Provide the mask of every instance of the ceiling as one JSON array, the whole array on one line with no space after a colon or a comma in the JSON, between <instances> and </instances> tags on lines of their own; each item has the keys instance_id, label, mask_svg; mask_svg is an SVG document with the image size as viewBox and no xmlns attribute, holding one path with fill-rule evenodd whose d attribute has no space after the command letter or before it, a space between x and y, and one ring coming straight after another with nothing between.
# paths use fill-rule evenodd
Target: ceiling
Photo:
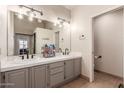
<instances>
[{"instance_id":1,"label":"ceiling","mask_svg":"<svg viewBox=\"0 0 124 93\"><path fill-rule=\"evenodd\" d=\"M75 5L63 5L64 7L70 10L71 10L77 6Z\"/></svg>"}]
</instances>

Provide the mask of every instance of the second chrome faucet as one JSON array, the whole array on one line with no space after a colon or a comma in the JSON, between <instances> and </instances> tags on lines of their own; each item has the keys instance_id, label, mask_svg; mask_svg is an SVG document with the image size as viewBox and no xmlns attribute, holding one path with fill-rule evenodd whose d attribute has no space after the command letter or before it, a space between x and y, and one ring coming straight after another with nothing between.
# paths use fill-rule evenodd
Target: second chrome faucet
<instances>
[{"instance_id":1,"label":"second chrome faucet","mask_svg":"<svg viewBox=\"0 0 124 93\"><path fill-rule=\"evenodd\" d=\"M64 53L60 47L59 49L59 53L62 53L64 55L69 55L69 53L70 53L68 48L65 48Z\"/></svg>"}]
</instances>

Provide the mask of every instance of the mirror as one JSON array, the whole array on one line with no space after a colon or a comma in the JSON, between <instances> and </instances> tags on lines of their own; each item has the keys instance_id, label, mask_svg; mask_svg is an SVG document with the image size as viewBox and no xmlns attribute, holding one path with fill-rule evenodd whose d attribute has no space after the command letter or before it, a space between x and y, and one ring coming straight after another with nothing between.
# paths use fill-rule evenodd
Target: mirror
<instances>
[{"instance_id":1,"label":"mirror","mask_svg":"<svg viewBox=\"0 0 124 93\"><path fill-rule=\"evenodd\" d=\"M46 20L42 20L38 18L36 18L30 19L30 17L26 15L23 15L23 18L19 17L17 14L17 12L11 11L9 11L8 14L8 55L19 55L26 54L27 50L28 50L30 54L41 54L42 51L41 50L42 48L45 44L54 45L57 53L60 47L64 52L65 47L66 49L67 47L70 51L70 32L63 26L64 27L55 26L54 23L51 22Z\"/></svg>"}]
</instances>

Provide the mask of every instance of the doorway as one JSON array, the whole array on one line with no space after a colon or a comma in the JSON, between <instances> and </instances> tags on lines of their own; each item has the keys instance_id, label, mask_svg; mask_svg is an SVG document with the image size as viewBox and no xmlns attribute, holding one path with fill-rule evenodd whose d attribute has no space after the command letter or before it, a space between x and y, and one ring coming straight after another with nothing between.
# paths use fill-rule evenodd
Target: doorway
<instances>
[{"instance_id":1,"label":"doorway","mask_svg":"<svg viewBox=\"0 0 124 93\"><path fill-rule=\"evenodd\" d=\"M123 9L118 9L100 15L93 18L93 25L94 43L94 70L102 73L110 75L116 77L122 78L123 76L123 19Z\"/></svg>"}]
</instances>

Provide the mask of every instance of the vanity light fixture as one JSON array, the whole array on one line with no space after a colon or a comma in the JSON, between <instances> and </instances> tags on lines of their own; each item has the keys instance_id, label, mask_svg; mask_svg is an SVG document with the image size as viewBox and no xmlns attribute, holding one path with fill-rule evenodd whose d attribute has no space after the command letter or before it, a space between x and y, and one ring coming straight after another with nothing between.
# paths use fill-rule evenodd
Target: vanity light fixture
<instances>
[{"instance_id":1,"label":"vanity light fixture","mask_svg":"<svg viewBox=\"0 0 124 93\"><path fill-rule=\"evenodd\" d=\"M27 13L29 17L29 19L28 17L29 21L33 21L33 19L36 15L32 9L31 11L27 11Z\"/></svg>"},{"instance_id":2,"label":"vanity light fixture","mask_svg":"<svg viewBox=\"0 0 124 93\"><path fill-rule=\"evenodd\" d=\"M23 19L23 15L21 14L19 14L17 15L19 19Z\"/></svg>"},{"instance_id":3,"label":"vanity light fixture","mask_svg":"<svg viewBox=\"0 0 124 93\"><path fill-rule=\"evenodd\" d=\"M17 16L19 19L23 19L23 11L21 6L20 5L19 14L18 12Z\"/></svg>"},{"instance_id":4,"label":"vanity light fixture","mask_svg":"<svg viewBox=\"0 0 124 93\"><path fill-rule=\"evenodd\" d=\"M29 9L29 10L34 12L34 11L38 13L42 16L43 14L43 12L35 9L28 6L22 5L18 5L21 7L23 7Z\"/></svg>"},{"instance_id":5,"label":"vanity light fixture","mask_svg":"<svg viewBox=\"0 0 124 93\"><path fill-rule=\"evenodd\" d=\"M29 10L30 11L26 11L26 12L29 17L29 19L28 17L29 21L33 21L33 19L37 14L38 12L42 17L43 13L43 12L35 9L28 6L23 5L19 5L19 9L20 7L19 12L17 15L19 19L23 19L23 13L24 15L22 7L23 8L25 8ZM38 21L39 23L43 21L39 21L39 19L38 18Z\"/></svg>"},{"instance_id":6,"label":"vanity light fixture","mask_svg":"<svg viewBox=\"0 0 124 93\"><path fill-rule=\"evenodd\" d=\"M60 29L62 26L69 26L70 22L71 21L68 21L62 18L58 17L56 22L54 23L54 27L55 26L59 25Z\"/></svg>"}]
</instances>

